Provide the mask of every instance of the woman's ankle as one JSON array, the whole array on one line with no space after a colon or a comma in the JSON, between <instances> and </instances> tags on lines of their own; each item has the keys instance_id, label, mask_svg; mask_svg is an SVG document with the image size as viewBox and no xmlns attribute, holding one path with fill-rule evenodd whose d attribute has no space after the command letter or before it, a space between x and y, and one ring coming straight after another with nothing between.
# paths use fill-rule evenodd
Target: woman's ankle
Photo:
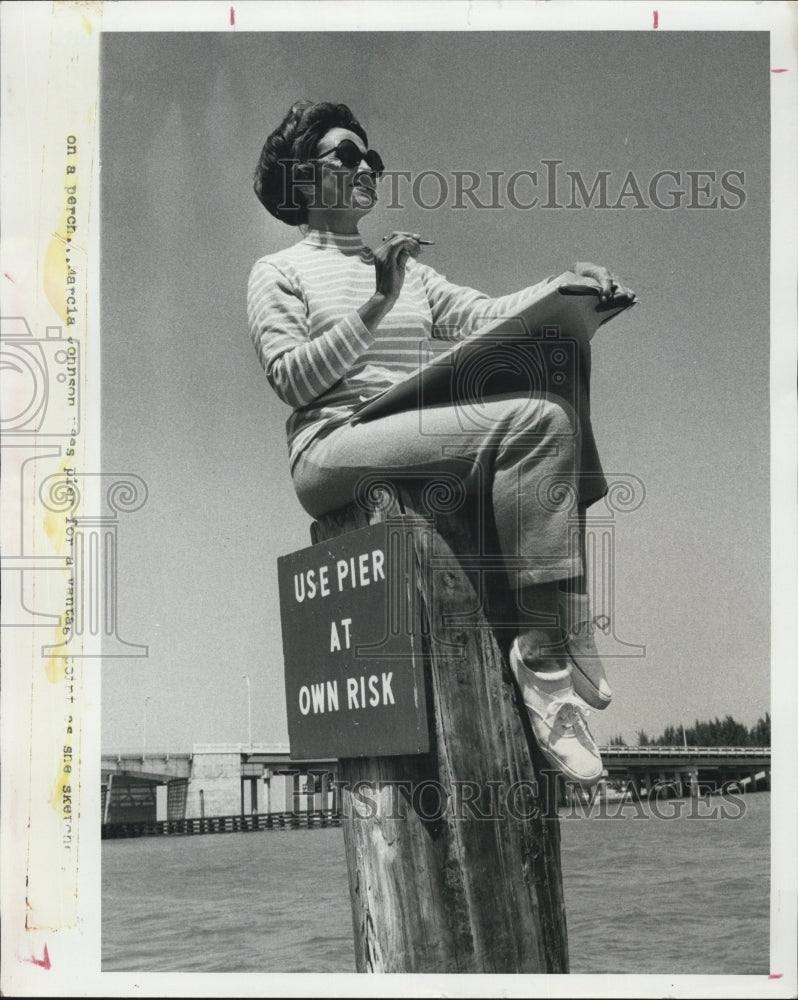
<instances>
[{"instance_id":1,"label":"woman's ankle","mask_svg":"<svg viewBox=\"0 0 798 1000\"><path fill-rule=\"evenodd\" d=\"M561 589L559 595L559 607L560 623L565 631L569 633L577 629L581 624L590 620L591 603L589 596L586 591Z\"/></svg>"},{"instance_id":2,"label":"woman's ankle","mask_svg":"<svg viewBox=\"0 0 798 1000\"><path fill-rule=\"evenodd\" d=\"M551 628L538 627L525 629L517 634L515 643L517 652L526 667L537 672L545 673L559 671L567 667L567 662L562 654L563 642L562 632L559 627Z\"/></svg>"}]
</instances>

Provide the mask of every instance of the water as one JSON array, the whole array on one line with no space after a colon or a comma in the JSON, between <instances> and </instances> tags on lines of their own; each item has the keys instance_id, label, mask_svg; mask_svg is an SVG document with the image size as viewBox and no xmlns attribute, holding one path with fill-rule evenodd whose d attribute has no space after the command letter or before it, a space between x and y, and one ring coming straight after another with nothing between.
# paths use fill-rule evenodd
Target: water
<instances>
[{"instance_id":1,"label":"water","mask_svg":"<svg viewBox=\"0 0 798 1000\"><path fill-rule=\"evenodd\" d=\"M103 971L282 972L354 972L352 933L342 831L326 829L103 841ZM769 870L769 792L745 796L745 813L736 819L689 818L690 800L670 800L661 809L682 808L682 815L670 821L637 818L631 806L624 807L625 818L564 818L561 823L563 871L572 973L766 974L768 970ZM731 801L728 813L741 812Z\"/></svg>"}]
</instances>

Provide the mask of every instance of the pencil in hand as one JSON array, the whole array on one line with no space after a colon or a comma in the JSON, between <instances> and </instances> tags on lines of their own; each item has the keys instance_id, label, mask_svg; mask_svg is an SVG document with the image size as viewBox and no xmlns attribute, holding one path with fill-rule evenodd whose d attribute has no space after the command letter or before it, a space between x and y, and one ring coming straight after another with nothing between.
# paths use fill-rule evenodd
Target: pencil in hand
<instances>
[{"instance_id":1,"label":"pencil in hand","mask_svg":"<svg viewBox=\"0 0 798 1000\"><path fill-rule=\"evenodd\" d=\"M431 241L418 238L415 242L418 242L420 246L431 246L435 245L434 241ZM383 242L384 242L391 238L390 236L383 236ZM412 236L412 234L402 234L404 235L408 235ZM396 235L395 233L391 235Z\"/></svg>"}]
</instances>

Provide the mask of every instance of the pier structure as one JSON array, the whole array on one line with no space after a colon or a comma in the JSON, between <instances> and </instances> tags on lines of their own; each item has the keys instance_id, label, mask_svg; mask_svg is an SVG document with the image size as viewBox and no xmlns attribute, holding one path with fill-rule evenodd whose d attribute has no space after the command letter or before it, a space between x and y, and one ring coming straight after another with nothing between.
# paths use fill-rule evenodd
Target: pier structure
<instances>
[{"instance_id":1,"label":"pier structure","mask_svg":"<svg viewBox=\"0 0 798 1000\"><path fill-rule=\"evenodd\" d=\"M138 834L156 832L198 832L258 828L284 828L337 822L338 804L337 790L338 762L330 759L292 760L287 743L257 743L249 744L196 744L190 752L134 751L102 754L102 823L105 836ZM651 794L678 796L716 792L733 782L743 792L770 789L771 754L770 747L629 747L607 746L599 748L605 765L604 787L631 785L641 799ZM263 818L253 826L251 816Z\"/></svg>"},{"instance_id":2,"label":"pier structure","mask_svg":"<svg viewBox=\"0 0 798 1000\"><path fill-rule=\"evenodd\" d=\"M334 779L336 762L332 760L292 760L287 744L257 743L249 744L197 744L190 752L132 751L103 754L101 769L104 834L113 835L112 827L125 823L135 836L137 825L184 821L188 819L207 820L234 816L312 814L336 815L337 807Z\"/></svg>"}]
</instances>

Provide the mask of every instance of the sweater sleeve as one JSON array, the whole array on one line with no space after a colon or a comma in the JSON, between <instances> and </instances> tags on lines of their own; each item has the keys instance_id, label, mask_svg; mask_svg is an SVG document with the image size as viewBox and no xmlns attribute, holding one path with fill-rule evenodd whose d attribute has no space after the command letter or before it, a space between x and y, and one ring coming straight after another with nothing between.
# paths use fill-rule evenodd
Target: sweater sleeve
<instances>
[{"instance_id":1,"label":"sweater sleeve","mask_svg":"<svg viewBox=\"0 0 798 1000\"><path fill-rule=\"evenodd\" d=\"M279 397L294 408L305 406L321 395L347 374L357 360L374 341L374 335L365 325L356 311L343 317L329 329L311 339L308 319L301 289L277 266L267 261L259 261L254 265L249 279L247 301L250 331L255 348L268 380Z\"/></svg>"},{"instance_id":2,"label":"sweater sleeve","mask_svg":"<svg viewBox=\"0 0 798 1000\"><path fill-rule=\"evenodd\" d=\"M458 340L467 337L488 321L513 314L528 301L533 299L553 278L548 278L536 284L504 296L492 298L473 288L453 284L429 266L415 262L415 269L421 278L431 310L433 323L432 336L437 339Z\"/></svg>"}]
</instances>

